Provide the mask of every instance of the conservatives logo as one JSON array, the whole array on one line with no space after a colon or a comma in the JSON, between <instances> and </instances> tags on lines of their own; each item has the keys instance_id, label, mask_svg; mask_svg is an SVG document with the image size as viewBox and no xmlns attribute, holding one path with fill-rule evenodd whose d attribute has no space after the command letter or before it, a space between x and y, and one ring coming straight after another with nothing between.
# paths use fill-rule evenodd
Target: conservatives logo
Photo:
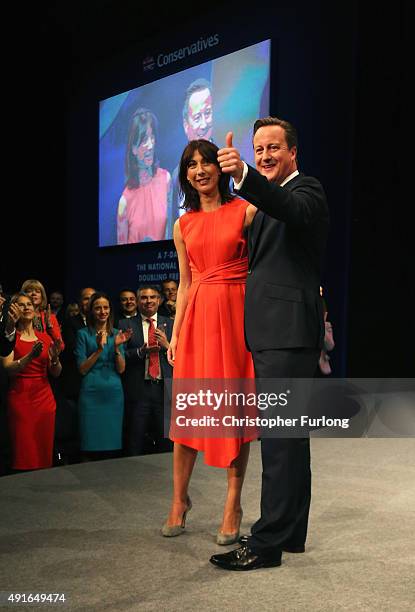
<instances>
[{"instance_id":1,"label":"conservatives logo","mask_svg":"<svg viewBox=\"0 0 415 612\"><path fill-rule=\"evenodd\" d=\"M144 71L153 70L153 69L155 65L155 61L153 57L151 56L147 56L143 61L143 69Z\"/></svg>"},{"instance_id":2,"label":"conservatives logo","mask_svg":"<svg viewBox=\"0 0 415 612\"><path fill-rule=\"evenodd\" d=\"M205 38L202 37L195 42L191 43L191 44L166 54L159 54L156 62L152 56L147 56L143 61L143 71L153 70L155 66L162 67L183 59L190 56L204 51L219 44L219 34L215 34Z\"/></svg>"}]
</instances>

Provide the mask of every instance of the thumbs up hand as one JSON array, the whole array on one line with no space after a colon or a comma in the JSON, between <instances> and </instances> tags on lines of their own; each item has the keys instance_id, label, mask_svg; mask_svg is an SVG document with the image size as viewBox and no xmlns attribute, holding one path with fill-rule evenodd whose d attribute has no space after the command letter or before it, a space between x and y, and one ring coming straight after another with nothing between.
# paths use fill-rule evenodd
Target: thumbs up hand
<instances>
[{"instance_id":1,"label":"thumbs up hand","mask_svg":"<svg viewBox=\"0 0 415 612\"><path fill-rule=\"evenodd\" d=\"M226 147L219 149L218 154L218 162L223 173L230 174L236 182L240 182L242 178L244 168L239 151L233 145L233 132L228 132L226 136Z\"/></svg>"}]
</instances>

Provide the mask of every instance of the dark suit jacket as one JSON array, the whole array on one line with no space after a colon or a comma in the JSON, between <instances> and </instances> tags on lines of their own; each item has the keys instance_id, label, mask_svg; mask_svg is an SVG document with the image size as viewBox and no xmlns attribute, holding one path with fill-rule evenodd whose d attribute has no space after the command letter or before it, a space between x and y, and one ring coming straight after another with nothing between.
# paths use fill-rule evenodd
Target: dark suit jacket
<instances>
[{"instance_id":1,"label":"dark suit jacket","mask_svg":"<svg viewBox=\"0 0 415 612\"><path fill-rule=\"evenodd\" d=\"M321 185L315 178L302 175L296 176L283 187L269 181L248 165L248 173L240 191L242 196L260 209L255 216L250 228L248 240L249 252L249 267L246 289L245 312L245 333L248 348L252 351L271 349L318 348L322 346L324 331L320 294L320 268L328 233L329 217L325 194Z\"/></svg>"},{"instance_id":2,"label":"dark suit jacket","mask_svg":"<svg viewBox=\"0 0 415 612\"><path fill-rule=\"evenodd\" d=\"M125 346L126 369L123 375L123 382L126 400L129 401L136 401L141 398L145 392L144 386L145 364L145 358L138 357L138 349L144 344L144 340L141 316L128 319L121 319L119 322L119 329L133 328L133 335ZM167 350L161 349L159 353L161 370L163 378L172 378L172 369L167 360ZM166 336L170 341L174 322L170 319L157 314L158 326L163 322L166 326Z\"/></svg>"},{"instance_id":3,"label":"dark suit jacket","mask_svg":"<svg viewBox=\"0 0 415 612\"><path fill-rule=\"evenodd\" d=\"M6 330L6 326L8 318L8 314L10 303L10 297L4 302L2 311L0 315L0 357L8 356L14 349L16 337L16 333L11 341L7 338L5 334Z\"/></svg>"},{"instance_id":4,"label":"dark suit jacket","mask_svg":"<svg viewBox=\"0 0 415 612\"><path fill-rule=\"evenodd\" d=\"M77 399L79 394L81 383L81 376L79 372L76 359L74 353L76 346L77 330L84 328L85 324L82 315L79 314L72 317L68 317L65 321L62 327L62 334L65 345L65 348L61 355L62 369L62 373L60 377L60 385L65 396L72 399Z\"/></svg>"}]
</instances>

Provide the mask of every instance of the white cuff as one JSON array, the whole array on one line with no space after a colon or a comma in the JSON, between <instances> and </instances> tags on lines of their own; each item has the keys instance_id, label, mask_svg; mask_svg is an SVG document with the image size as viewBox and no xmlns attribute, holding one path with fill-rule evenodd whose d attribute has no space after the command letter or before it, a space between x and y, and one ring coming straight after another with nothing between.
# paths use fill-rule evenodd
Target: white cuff
<instances>
[{"instance_id":1,"label":"white cuff","mask_svg":"<svg viewBox=\"0 0 415 612\"><path fill-rule=\"evenodd\" d=\"M242 178L238 184L234 179L233 181L235 190L237 190L237 191L241 189L246 177L248 172L248 168L247 164L243 161L243 166L244 166Z\"/></svg>"}]
</instances>

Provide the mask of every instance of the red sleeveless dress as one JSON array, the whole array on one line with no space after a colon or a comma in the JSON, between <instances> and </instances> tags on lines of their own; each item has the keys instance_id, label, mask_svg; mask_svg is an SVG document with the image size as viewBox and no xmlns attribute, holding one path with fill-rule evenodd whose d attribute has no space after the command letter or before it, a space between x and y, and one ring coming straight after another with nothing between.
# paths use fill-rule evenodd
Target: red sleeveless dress
<instances>
[{"instance_id":1,"label":"red sleeveless dress","mask_svg":"<svg viewBox=\"0 0 415 612\"><path fill-rule=\"evenodd\" d=\"M246 349L244 335L244 308L245 284L248 266L247 257L247 246L243 228L248 202L236 198L212 212L189 212L182 216L179 221L182 236L185 243L192 274L192 283L189 293L188 303L179 336L173 373L173 379L211 378L226 379L255 378L251 354ZM238 455L242 444L253 438L182 438L171 435L171 440L204 452L205 463L217 467L228 467Z\"/></svg>"},{"instance_id":2,"label":"red sleeveless dress","mask_svg":"<svg viewBox=\"0 0 415 612\"><path fill-rule=\"evenodd\" d=\"M55 422L56 402L48 378L48 351L52 341L48 334L36 331L37 339L43 342L43 348L41 354L35 358L20 372L15 376L11 378L8 393L8 409L9 425L13 456L12 463L12 468L24 470L52 467ZM14 355L15 360L23 357L30 352L35 341L29 342L21 340L20 333L17 333Z\"/></svg>"}]
</instances>

